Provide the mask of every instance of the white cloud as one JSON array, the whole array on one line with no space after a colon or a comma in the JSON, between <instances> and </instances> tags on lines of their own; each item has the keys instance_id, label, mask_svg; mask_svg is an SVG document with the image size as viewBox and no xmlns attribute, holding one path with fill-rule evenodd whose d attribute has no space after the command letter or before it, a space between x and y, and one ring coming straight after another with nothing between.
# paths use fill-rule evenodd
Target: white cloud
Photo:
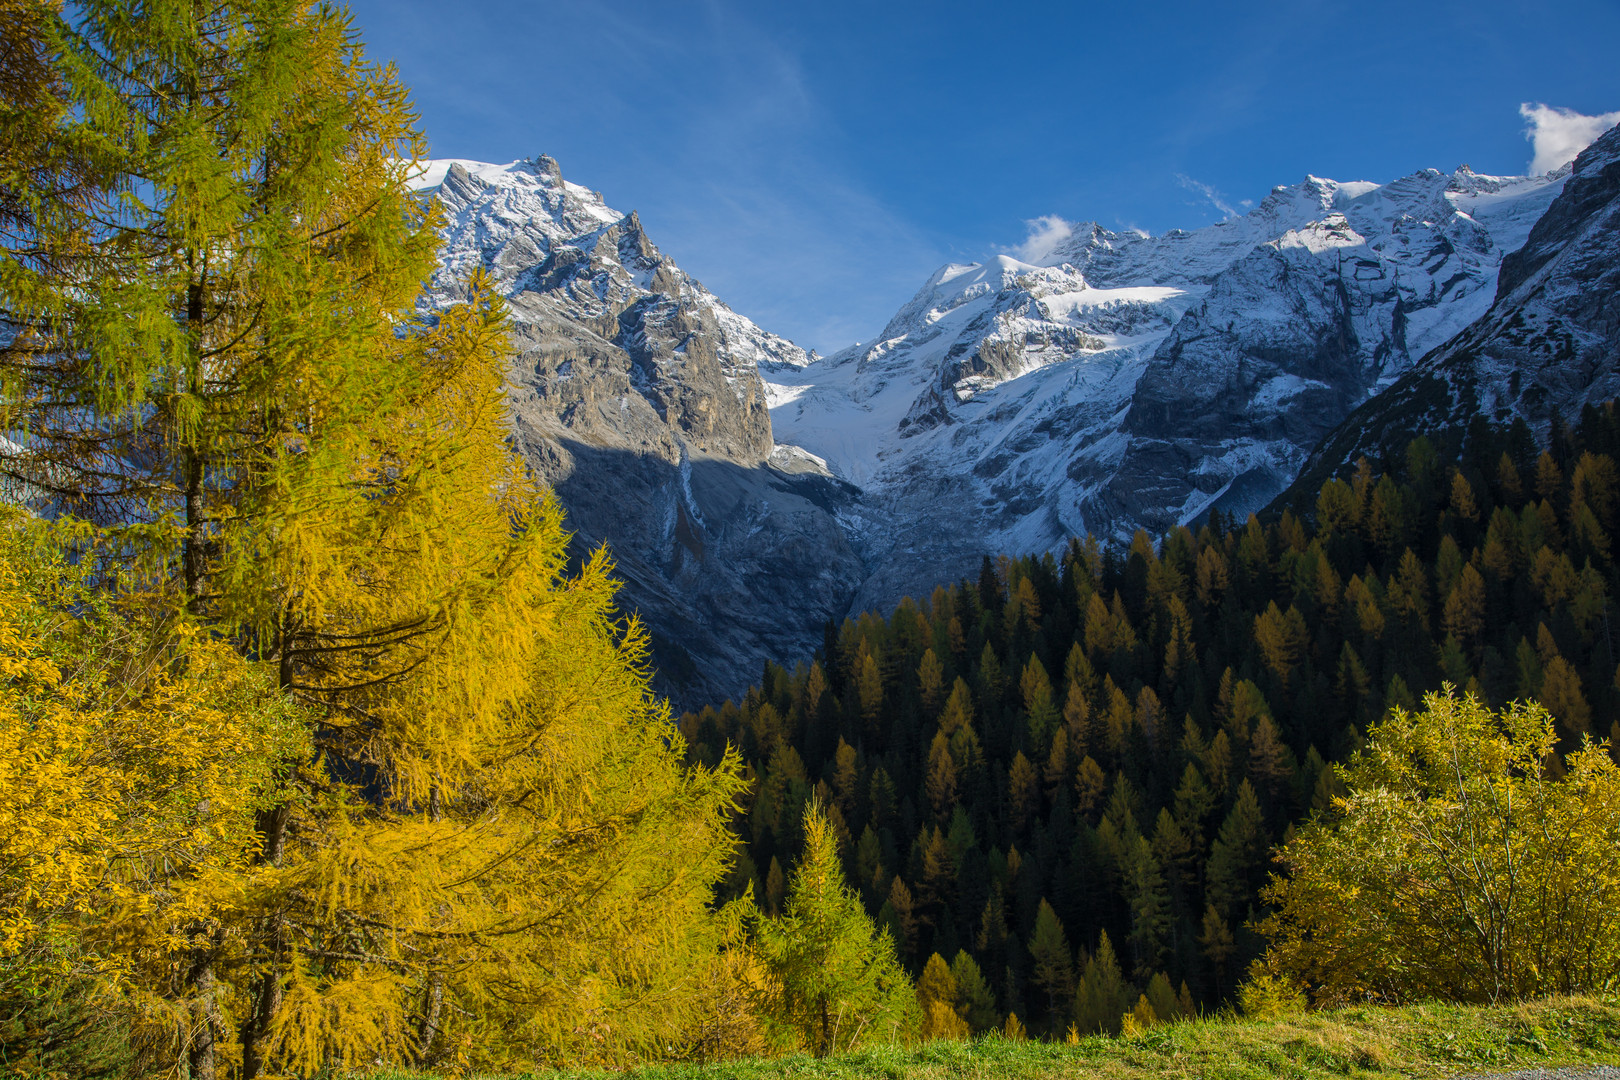
<instances>
[{"instance_id":1,"label":"white cloud","mask_svg":"<svg viewBox=\"0 0 1620 1080\"><path fill-rule=\"evenodd\" d=\"M1180 186L1203 197L1219 212L1227 219L1239 216L1239 212L1228 202L1222 194L1210 185L1203 183L1183 174L1177 173L1176 179Z\"/></svg>"},{"instance_id":2,"label":"white cloud","mask_svg":"<svg viewBox=\"0 0 1620 1080\"><path fill-rule=\"evenodd\" d=\"M1539 104L1523 103L1519 112L1529 123L1524 135L1532 142L1534 153L1529 169L1530 175L1539 175L1554 171L1573 160L1585 148L1620 121L1620 112L1589 116L1567 109Z\"/></svg>"},{"instance_id":3,"label":"white cloud","mask_svg":"<svg viewBox=\"0 0 1620 1080\"><path fill-rule=\"evenodd\" d=\"M1038 263L1052 252L1060 244L1073 234L1072 224L1056 215L1046 215L1026 222L1029 231L1026 239L1022 244L1007 250L1010 255L1025 263Z\"/></svg>"}]
</instances>

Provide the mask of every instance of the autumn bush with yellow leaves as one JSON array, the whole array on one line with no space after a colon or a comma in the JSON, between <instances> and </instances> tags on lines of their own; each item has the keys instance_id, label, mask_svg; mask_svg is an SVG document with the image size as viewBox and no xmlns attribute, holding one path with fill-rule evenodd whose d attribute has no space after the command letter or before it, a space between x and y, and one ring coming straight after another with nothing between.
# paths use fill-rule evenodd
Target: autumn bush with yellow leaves
<instances>
[{"instance_id":1,"label":"autumn bush with yellow leaves","mask_svg":"<svg viewBox=\"0 0 1620 1080\"><path fill-rule=\"evenodd\" d=\"M1557 738L1552 717L1537 703L1514 703L1499 713L1449 690L1428 696L1421 711L1394 710L1370 729L1368 745L1338 772L1347 792L1330 809L1297 832L1280 850L1284 874L1274 877L1265 897L1275 910L1260 926L1274 942L1256 974L1289 977L1309 988L1316 1002L1435 999L1495 1003L1548 995L1611 992L1620 986L1620 770L1605 746L1587 741L1563 758L1554 753Z\"/></svg>"}]
</instances>

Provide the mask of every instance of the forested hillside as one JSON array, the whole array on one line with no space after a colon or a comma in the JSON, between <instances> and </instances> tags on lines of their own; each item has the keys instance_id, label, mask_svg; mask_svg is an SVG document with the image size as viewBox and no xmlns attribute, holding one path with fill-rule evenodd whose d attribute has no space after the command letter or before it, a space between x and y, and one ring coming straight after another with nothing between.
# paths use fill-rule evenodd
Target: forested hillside
<instances>
[{"instance_id":1,"label":"forested hillside","mask_svg":"<svg viewBox=\"0 0 1620 1080\"><path fill-rule=\"evenodd\" d=\"M1620 417L1611 403L1537 450L1523 426L1499 433L1477 424L1463 461L1446 462L1421 438L1397 462L1361 463L1354 475L1324 484L1313 505L1285 511L1274 520L1180 528L1156 542L1140 532L1127 551L1076 539L1062 557L986 560L978 580L937 588L929 598L830 628L817 662L790 672L772 665L744 700L681 718L693 761L717 762L729 744L748 761L749 794L733 825L746 847L726 887L775 908L800 845L798 807L817 793L830 810L848 874L927 991L929 965L948 964L958 1002L976 997L970 1022L982 1030L1013 1010L1037 1030L1115 1029L1143 991L1161 1019L1223 999L1263 946L1253 929L1274 846L1313 810L1328 810L1337 780L1325 763L1347 759L1375 719L1448 683L1493 705L1535 697L1555 715L1564 751L1587 735L1620 737L1617 659L1606 598L1618 588L1613 542L1620 510Z\"/></svg>"}]
</instances>

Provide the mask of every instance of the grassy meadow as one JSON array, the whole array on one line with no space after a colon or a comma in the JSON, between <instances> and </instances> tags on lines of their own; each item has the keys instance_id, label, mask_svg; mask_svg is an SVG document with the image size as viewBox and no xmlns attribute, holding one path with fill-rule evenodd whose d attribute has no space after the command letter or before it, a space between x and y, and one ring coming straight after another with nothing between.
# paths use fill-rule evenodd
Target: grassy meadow
<instances>
[{"instance_id":1,"label":"grassy meadow","mask_svg":"<svg viewBox=\"0 0 1620 1080\"><path fill-rule=\"evenodd\" d=\"M1101 1080L1311 1080L1323 1078L1464 1076L1548 1068L1620 1064L1620 999L1581 998L1552 999L1498 1008L1435 1003L1402 1007L1363 1006L1260 1020L1226 1015L1155 1027L1127 1038L1090 1037L1068 1045L990 1036L970 1042L940 1041L916 1045L884 1045L822 1059L799 1055L702 1065L654 1065L619 1074L575 1070L523 1075L550 1080L583 1080L618 1075L630 1080L756 1080L795 1076L808 1080L880 1077L894 1080L1040 1080L1081 1076ZM386 1070L365 1074L365 1080L414 1080L427 1074ZM513 1075L473 1074L480 1080L521 1080Z\"/></svg>"}]
</instances>

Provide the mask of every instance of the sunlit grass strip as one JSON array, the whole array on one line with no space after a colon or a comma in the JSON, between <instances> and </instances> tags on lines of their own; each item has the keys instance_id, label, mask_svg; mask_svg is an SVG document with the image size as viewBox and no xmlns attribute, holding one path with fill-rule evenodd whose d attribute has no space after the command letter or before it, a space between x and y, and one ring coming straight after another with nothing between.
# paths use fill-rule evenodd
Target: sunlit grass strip
<instances>
[{"instance_id":1,"label":"sunlit grass strip","mask_svg":"<svg viewBox=\"0 0 1620 1080\"><path fill-rule=\"evenodd\" d=\"M1055 1044L990 1037L975 1041L883 1046L820 1060L802 1055L704 1065L654 1065L619 1074L585 1071L526 1074L551 1080L621 1076L635 1080L762 1080L779 1077L916 1080L1085 1077L1089 1080L1309 1080L1320 1077L1440 1077L1536 1068L1620 1063L1620 999L1564 998L1496 1008L1435 1004L1394 1008L1364 1007L1304 1014L1266 1021L1223 1016L1157 1027L1130 1038L1087 1038L1076 1044ZM365 1080L410 1080L430 1074L384 1071L368 1074Z\"/></svg>"}]
</instances>

